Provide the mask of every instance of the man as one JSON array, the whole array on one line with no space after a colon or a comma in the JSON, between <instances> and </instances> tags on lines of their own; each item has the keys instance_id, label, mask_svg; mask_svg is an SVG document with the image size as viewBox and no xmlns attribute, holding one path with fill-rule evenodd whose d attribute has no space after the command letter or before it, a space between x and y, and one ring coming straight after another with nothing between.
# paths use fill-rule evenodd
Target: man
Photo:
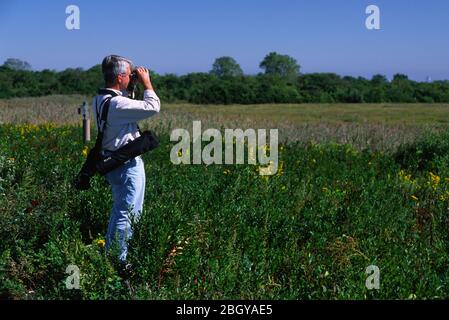
<instances>
[{"instance_id":1,"label":"man","mask_svg":"<svg viewBox=\"0 0 449 320\"><path fill-rule=\"evenodd\" d=\"M148 70L139 66L136 70L139 82L144 86L144 100L133 100L123 95L130 81L133 65L131 61L116 55L111 55L104 58L102 65L102 70L105 82L105 88L100 90L100 94L95 97L93 103L93 112L95 121L98 129L98 120L102 112L103 103L106 98L111 97L107 119L104 129L104 135L102 145L102 152L106 155L140 136L137 121L149 118L160 111L160 101L152 86ZM145 173L142 158L138 156L120 167L106 174L106 178L112 189L113 205L106 237L106 250L109 250L114 243L118 245L120 262L126 267L127 247L127 241L132 237L132 224L141 214L143 205L145 186Z\"/></svg>"}]
</instances>

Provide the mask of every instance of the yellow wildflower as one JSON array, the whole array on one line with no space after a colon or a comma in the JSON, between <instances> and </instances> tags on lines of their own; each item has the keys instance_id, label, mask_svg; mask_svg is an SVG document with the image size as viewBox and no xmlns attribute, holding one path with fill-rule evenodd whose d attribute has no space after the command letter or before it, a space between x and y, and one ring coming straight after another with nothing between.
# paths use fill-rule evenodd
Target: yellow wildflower
<instances>
[{"instance_id":1,"label":"yellow wildflower","mask_svg":"<svg viewBox=\"0 0 449 320\"><path fill-rule=\"evenodd\" d=\"M282 161L280 161L277 173L277 176L279 176L283 174L284 170L284 162Z\"/></svg>"},{"instance_id":2,"label":"yellow wildflower","mask_svg":"<svg viewBox=\"0 0 449 320\"><path fill-rule=\"evenodd\" d=\"M412 181L411 176L411 174L407 175L404 171L405 170L400 170L400 172L398 174L401 179L407 182L411 182Z\"/></svg>"},{"instance_id":3,"label":"yellow wildflower","mask_svg":"<svg viewBox=\"0 0 449 320\"><path fill-rule=\"evenodd\" d=\"M97 241L97 245L102 248L105 246L105 241L106 240L100 239L98 240Z\"/></svg>"},{"instance_id":4,"label":"yellow wildflower","mask_svg":"<svg viewBox=\"0 0 449 320\"><path fill-rule=\"evenodd\" d=\"M429 172L430 178L431 184L432 182L432 187L435 189L438 185L440 182L440 178L439 176L434 174L433 172Z\"/></svg>"},{"instance_id":5,"label":"yellow wildflower","mask_svg":"<svg viewBox=\"0 0 449 320\"><path fill-rule=\"evenodd\" d=\"M442 201L447 201L445 200L449 199L449 191L446 191L445 194L441 195L440 195L439 199Z\"/></svg>"},{"instance_id":6,"label":"yellow wildflower","mask_svg":"<svg viewBox=\"0 0 449 320\"><path fill-rule=\"evenodd\" d=\"M434 190L436 190L440 182L441 178L437 175L432 172L429 172L429 179L426 184L429 186Z\"/></svg>"},{"instance_id":7,"label":"yellow wildflower","mask_svg":"<svg viewBox=\"0 0 449 320\"><path fill-rule=\"evenodd\" d=\"M82 151L82 155L85 157L87 157L89 149L88 146L85 146Z\"/></svg>"}]
</instances>

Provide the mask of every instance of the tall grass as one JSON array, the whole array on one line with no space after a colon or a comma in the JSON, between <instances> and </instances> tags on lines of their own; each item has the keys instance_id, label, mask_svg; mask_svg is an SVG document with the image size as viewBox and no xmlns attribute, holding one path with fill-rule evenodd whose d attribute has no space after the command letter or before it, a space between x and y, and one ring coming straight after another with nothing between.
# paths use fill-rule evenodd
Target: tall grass
<instances>
[{"instance_id":1,"label":"tall grass","mask_svg":"<svg viewBox=\"0 0 449 320\"><path fill-rule=\"evenodd\" d=\"M164 127L169 131L175 128L183 128L190 129L194 120L202 120L202 128L266 128L278 128L281 141L299 142L303 144L335 142L340 143L349 143L360 149L368 148L374 150L393 151L402 144L411 142L426 132L439 132L448 127L449 109L448 104L337 104L333 105L319 104L289 105L258 105L204 106L185 104L163 104L161 113L147 122L142 123L142 127ZM69 124L81 124L81 116L77 114L77 108L85 101L91 104L91 97L75 95L73 96L55 96L32 98L0 99L0 123L19 123L39 124L52 123L58 126Z\"/></svg>"},{"instance_id":2,"label":"tall grass","mask_svg":"<svg viewBox=\"0 0 449 320\"><path fill-rule=\"evenodd\" d=\"M118 272L112 259L106 255L101 244L106 230L111 203L110 189L101 177L94 178L92 189L87 192L76 192L69 185L84 159L79 126L56 126L44 125L0 125L0 297L5 298L38 299L42 298L127 299L366 299L448 298L449 294L449 273L447 267L449 248L447 207L449 202L449 159L446 153L447 134L426 136L393 152L360 150L349 144L289 143L280 147L281 170L272 177L261 177L255 165L174 165L168 160L172 143L168 141L168 128L156 127L162 143L160 147L144 156L147 184L143 215L135 228L135 235L131 241L129 259L136 267L136 273L126 281ZM79 291L66 289L66 267L71 264L77 265L81 272ZM367 290L365 268L374 264L380 268L380 290ZM424 149L426 157L424 166L417 163Z\"/></svg>"}]
</instances>

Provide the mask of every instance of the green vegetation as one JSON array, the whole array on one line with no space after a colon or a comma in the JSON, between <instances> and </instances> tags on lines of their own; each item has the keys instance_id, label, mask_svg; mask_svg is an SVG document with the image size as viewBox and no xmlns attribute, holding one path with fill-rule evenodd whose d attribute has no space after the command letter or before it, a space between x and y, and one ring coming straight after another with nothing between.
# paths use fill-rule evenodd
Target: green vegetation
<instances>
[{"instance_id":1,"label":"green vegetation","mask_svg":"<svg viewBox=\"0 0 449 320\"><path fill-rule=\"evenodd\" d=\"M270 52L259 65L265 72L255 75L243 75L239 64L232 57L222 57L215 60L210 73L195 73L179 76L172 74L160 75L152 71L152 77L157 93L164 102L187 102L195 104L250 104L273 103L449 103L449 81L419 82L409 80L406 75L396 74L391 82L382 75L374 75L371 80L360 77L356 78L348 76L343 77L332 73L299 74L300 67L294 59L288 56ZM0 98L43 96L55 94L73 94L94 95L103 82L100 64L87 70L70 68L60 72L50 70L36 71L27 71L26 62L16 61L11 67L11 62L0 67Z\"/></svg>"},{"instance_id":2,"label":"green vegetation","mask_svg":"<svg viewBox=\"0 0 449 320\"><path fill-rule=\"evenodd\" d=\"M168 299L366 299L448 298L449 294L449 242L447 209L449 202L449 133L426 135L413 143L404 145L394 152L359 150L347 144L289 144L280 146L280 170L272 177L261 177L255 165L173 165L168 158L171 147L166 128L154 127L161 139L161 147L144 156L148 184L143 215L131 243L130 259L136 266L136 273L126 282L117 272L112 259L104 254L103 243L111 202L110 190L101 177L97 176L90 191L79 193L70 188L70 181L83 162L86 151L80 140L81 128L77 126L23 125L4 124L0 126L0 292L1 298ZM81 272L79 290L66 290L66 267L71 264L77 265ZM367 290L365 270L371 264L380 268L380 290Z\"/></svg>"},{"instance_id":3,"label":"green vegetation","mask_svg":"<svg viewBox=\"0 0 449 320\"><path fill-rule=\"evenodd\" d=\"M274 52L270 52L264 59L260 64L259 67L263 69L267 75L272 75L279 76L286 79L295 79L300 73L300 67L295 59L286 55L281 55Z\"/></svg>"},{"instance_id":4,"label":"green vegetation","mask_svg":"<svg viewBox=\"0 0 449 320\"><path fill-rule=\"evenodd\" d=\"M269 104L233 105L200 105L184 103L169 103L163 102L162 115L166 114L173 120L180 117L191 117L202 120L215 116L225 125L231 120L248 118L256 126L263 121L269 121L277 125L281 125L286 122L298 125L303 124L336 123L358 123L362 124L373 123L392 125L406 124L411 125L449 125L449 103L443 103L427 104L423 103L411 104L389 103L359 104ZM74 124L79 122L80 117L77 113L77 109L85 100L89 105L92 101L92 96L80 95L55 95L51 96L22 98L0 99L0 123L23 123L44 124L48 122L63 124Z\"/></svg>"},{"instance_id":5,"label":"green vegetation","mask_svg":"<svg viewBox=\"0 0 449 320\"><path fill-rule=\"evenodd\" d=\"M126 278L118 272L114 257L104 253L104 238L112 202L109 186L97 175L89 192L77 192L69 185L84 161L88 148L81 141L80 117L75 111L83 100L88 101L102 82L100 68L32 72L26 64L14 60L0 70L0 113L0 298L45 299L404 299L449 297L449 215L449 135L448 122L449 82L417 83L397 74L391 83L379 74L370 80L326 74L298 75L299 67L295 61L274 53L263 64L266 74L242 76L238 65L230 56L217 60L211 73L196 73L183 76L153 74L158 94L163 100L162 112L157 117L140 125L155 129L161 139L160 147L143 157L148 181L143 214L130 244L129 260L136 266L135 274ZM279 172L269 177L259 175L257 165L173 165L168 157L174 142L168 141L169 132L176 127L190 128L193 120L201 120L204 128L278 128L281 140ZM367 290L365 269L371 265L379 266L380 290ZM66 288L68 265L76 265L81 272L79 290ZM297 68L287 68L282 62L294 63ZM45 95L71 92L77 95Z\"/></svg>"},{"instance_id":6,"label":"green vegetation","mask_svg":"<svg viewBox=\"0 0 449 320\"><path fill-rule=\"evenodd\" d=\"M243 72L241 68L237 63L232 57L221 57L216 59L214 63L210 72L212 74L220 78L227 77L231 77L242 76Z\"/></svg>"},{"instance_id":7,"label":"green vegetation","mask_svg":"<svg viewBox=\"0 0 449 320\"><path fill-rule=\"evenodd\" d=\"M251 105L200 105L180 103L167 103L163 101L161 112L157 117L150 119L149 124L164 127L171 131L176 128L191 128L193 120L201 120L204 128L278 128L281 141L290 141L322 143L335 142L343 144L348 143L359 149L368 148L374 151L393 151L402 144L413 141L427 131L439 132L449 127L449 104L273 104ZM72 95L56 95L44 97L0 99L0 123L12 123L45 124L49 122L60 125L67 124L81 125L81 117L76 111L83 101L91 102L92 96Z\"/></svg>"}]
</instances>

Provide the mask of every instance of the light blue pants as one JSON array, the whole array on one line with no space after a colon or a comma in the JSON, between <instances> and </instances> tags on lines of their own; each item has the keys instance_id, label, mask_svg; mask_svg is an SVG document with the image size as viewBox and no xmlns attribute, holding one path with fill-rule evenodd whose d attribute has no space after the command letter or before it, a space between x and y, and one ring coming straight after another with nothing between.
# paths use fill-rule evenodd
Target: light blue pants
<instances>
[{"instance_id":1,"label":"light blue pants","mask_svg":"<svg viewBox=\"0 0 449 320\"><path fill-rule=\"evenodd\" d=\"M145 188L145 173L143 160L139 156L118 168L106 174L106 180L110 183L112 190L113 205L110 217L106 239L106 250L109 250L115 242L119 250L119 258L121 262L125 263L128 250L127 246L127 242L132 236L132 222L135 223L141 215L143 204Z\"/></svg>"}]
</instances>

